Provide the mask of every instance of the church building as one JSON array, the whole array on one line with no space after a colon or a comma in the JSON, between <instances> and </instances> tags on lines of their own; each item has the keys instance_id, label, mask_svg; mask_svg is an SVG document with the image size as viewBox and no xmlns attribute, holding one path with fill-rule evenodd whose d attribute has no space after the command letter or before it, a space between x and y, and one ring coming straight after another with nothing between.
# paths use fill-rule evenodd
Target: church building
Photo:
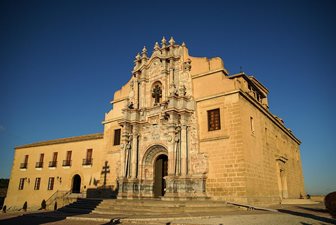
<instances>
[{"instance_id":1,"label":"church building","mask_svg":"<svg viewBox=\"0 0 336 225\"><path fill-rule=\"evenodd\" d=\"M8 209L20 209L26 201L29 208L39 208L43 200L50 204L75 193L83 197L104 195L121 199L158 198L165 200L211 199L253 204L278 204L284 199L297 199L305 195L300 153L300 140L286 127L281 119L270 112L268 104L268 89L254 77L243 73L231 74L227 71L221 58L191 57L185 44L176 44L172 37L168 42L164 37L160 43L155 43L151 56L145 47L136 55L134 68L127 83L114 93L111 110L105 114L103 125L104 129L103 133L45 141L16 147L7 196L5 203Z\"/></svg>"}]
</instances>

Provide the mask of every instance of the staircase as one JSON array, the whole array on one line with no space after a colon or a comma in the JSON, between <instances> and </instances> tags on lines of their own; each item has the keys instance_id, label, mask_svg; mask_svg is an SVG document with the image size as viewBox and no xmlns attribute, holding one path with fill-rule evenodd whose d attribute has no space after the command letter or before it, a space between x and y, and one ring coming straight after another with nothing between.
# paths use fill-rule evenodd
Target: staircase
<instances>
[{"instance_id":1,"label":"staircase","mask_svg":"<svg viewBox=\"0 0 336 225\"><path fill-rule=\"evenodd\" d=\"M78 198L77 201L58 209L59 212L71 213L76 214L87 214L92 212L103 200L101 199L92 199L82 198Z\"/></svg>"},{"instance_id":2,"label":"staircase","mask_svg":"<svg viewBox=\"0 0 336 225\"><path fill-rule=\"evenodd\" d=\"M149 224L150 221L154 221L165 220L173 218L207 217L221 215L226 212L242 210L238 207L230 205L223 201L200 200L178 201L179 200L172 201L168 201L157 199L136 199L130 200L108 199L79 198L77 201L58 210L65 213L71 213L71 215L66 219L90 221L104 221L109 222L116 219L120 219L124 223Z\"/></svg>"},{"instance_id":3,"label":"staircase","mask_svg":"<svg viewBox=\"0 0 336 225\"><path fill-rule=\"evenodd\" d=\"M180 201L167 201L156 199L135 199L131 200L105 200L100 203L92 212L98 214L107 214L114 215L118 214L131 215L159 215L166 214L164 215L188 213L199 214L203 214L209 212L216 212L231 211L237 207L230 206L225 203L227 202L219 201L202 200Z\"/></svg>"}]
</instances>

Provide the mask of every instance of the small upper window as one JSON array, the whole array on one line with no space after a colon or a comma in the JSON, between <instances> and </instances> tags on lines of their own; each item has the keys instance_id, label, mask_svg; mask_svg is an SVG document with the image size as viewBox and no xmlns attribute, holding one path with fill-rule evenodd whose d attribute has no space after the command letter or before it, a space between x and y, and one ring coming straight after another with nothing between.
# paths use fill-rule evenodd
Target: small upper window
<instances>
[{"instance_id":1,"label":"small upper window","mask_svg":"<svg viewBox=\"0 0 336 225\"><path fill-rule=\"evenodd\" d=\"M254 126L254 122L253 117L250 117L250 128L253 135L255 131Z\"/></svg>"},{"instance_id":2,"label":"small upper window","mask_svg":"<svg viewBox=\"0 0 336 225\"><path fill-rule=\"evenodd\" d=\"M220 110L218 107L217 109L209 110L207 111L208 121L208 131L220 130L221 129L220 122Z\"/></svg>"},{"instance_id":3,"label":"small upper window","mask_svg":"<svg viewBox=\"0 0 336 225\"><path fill-rule=\"evenodd\" d=\"M24 186L25 178L20 178L19 187L18 189L21 190L23 190Z\"/></svg>"},{"instance_id":4,"label":"small upper window","mask_svg":"<svg viewBox=\"0 0 336 225\"><path fill-rule=\"evenodd\" d=\"M121 129L115 129L114 132L114 140L113 144L114 146L119 145L120 145L121 133Z\"/></svg>"},{"instance_id":5,"label":"small upper window","mask_svg":"<svg viewBox=\"0 0 336 225\"><path fill-rule=\"evenodd\" d=\"M54 188L54 177L49 177L48 184L48 190L53 190Z\"/></svg>"},{"instance_id":6,"label":"small upper window","mask_svg":"<svg viewBox=\"0 0 336 225\"><path fill-rule=\"evenodd\" d=\"M40 188L41 178L39 177L38 176L35 180L34 190L39 190Z\"/></svg>"}]
</instances>

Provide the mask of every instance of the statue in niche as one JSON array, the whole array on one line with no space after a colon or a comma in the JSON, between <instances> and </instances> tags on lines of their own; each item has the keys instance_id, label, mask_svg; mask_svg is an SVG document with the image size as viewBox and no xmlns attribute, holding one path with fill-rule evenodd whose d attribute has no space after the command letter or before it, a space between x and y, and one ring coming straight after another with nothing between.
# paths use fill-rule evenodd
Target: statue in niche
<instances>
[{"instance_id":1,"label":"statue in niche","mask_svg":"<svg viewBox=\"0 0 336 225\"><path fill-rule=\"evenodd\" d=\"M186 94L186 89L185 85L183 85L179 88L180 96L185 96Z\"/></svg>"},{"instance_id":2,"label":"statue in niche","mask_svg":"<svg viewBox=\"0 0 336 225\"><path fill-rule=\"evenodd\" d=\"M177 91L176 86L173 82L171 85L170 83L170 96L178 96L178 92Z\"/></svg>"},{"instance_id":3,"label":"statue in niche","mask_svg":"<svg viewBox=\"0 0 336 225\"><path fill-rule=\"evenodd\" d=\"M155 86L152 92L152 96L154 99L154 106L159 104L160 102L161 97L162 99L162 90L159 84L155 85Z\"/></svg>"},{"instance_id":4,"label":"statue in niche","mask_svg":"<svg viewBox=\"0 0 336 225\"><path fill-rule=\"evenodd\" d=\"M130 102L128 105L129 110L130 109L134 109L134 105L133 102Z\"/></svg>"}]
</instances>

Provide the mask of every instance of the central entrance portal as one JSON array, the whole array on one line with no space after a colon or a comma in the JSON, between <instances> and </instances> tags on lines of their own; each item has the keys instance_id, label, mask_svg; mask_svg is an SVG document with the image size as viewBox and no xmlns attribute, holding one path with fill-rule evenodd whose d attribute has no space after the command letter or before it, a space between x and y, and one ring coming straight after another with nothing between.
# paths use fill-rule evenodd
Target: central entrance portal
<instances>
[{"instance_id":1,"label":"central entrance portal","mask_svg":"<svg viewBox=\"0 0 336 225\"><path fill-rule=\"evenodd\" d=\"M165 192L166 185L165 182L164 177L168 175L168 159L167 155L161 154L156 159L154 165L154 180L153 189L154 197L159 197L164 196Z\"/></svg>"}]
</instances>

